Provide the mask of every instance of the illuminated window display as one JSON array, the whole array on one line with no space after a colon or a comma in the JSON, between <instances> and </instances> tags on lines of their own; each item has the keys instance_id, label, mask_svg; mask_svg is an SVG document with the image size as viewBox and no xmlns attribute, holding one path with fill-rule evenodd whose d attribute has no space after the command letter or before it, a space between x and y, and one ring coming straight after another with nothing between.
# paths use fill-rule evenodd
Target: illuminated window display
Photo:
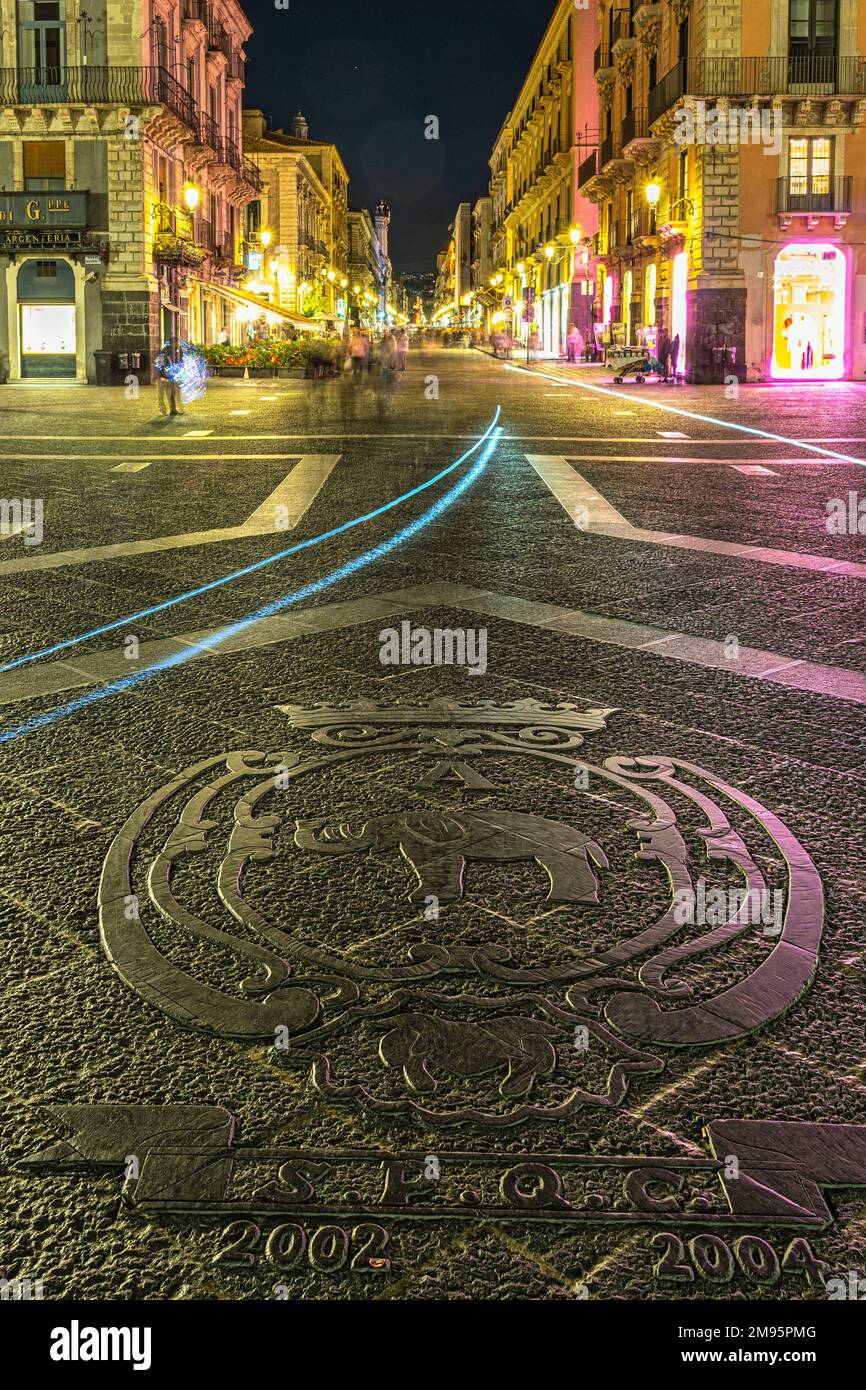
<instances>
[{"instance_id":1,"label":"illuminated window display","mask_svg":"<svg viewBox=\"0 0 866 1390\"><path fill-rule=\"evenodd\" d=\"M612 274L607 273L604 278L602 300L602 315L604 324L609 325L611 321L613 300L614 283L614 279Z\"/></svg>"},{"instance_id":2,"label":"illuminated window display","mask_svg":"<svg viewBox=\"0 0 866 1390\"><path fill-rule=\"evenodd\" d=\"M645 272L644 321L646 326L654 326L656 322L656 300L657 278L657 268L655 263L651 262Z\"/></svg>"},{"instance_id":3,"label":"illuminated window display","mask_svg":"<svg viewBox=\"0 0 866 1390\"><path fill-rule=\"evenodd\" d=\"M670 334L672 340L679 336L678 370L685 371L686 355L687 303L688 267L688 257L686 252L681 252L673 259L671 299L671 325Z\"/></svg>"},{"instance_id":4,"label":"illuminated window display","mask_svg":"<svg viewBox=\"0 0 866 1390\"><path fill-rule=\"evenodd\" d=\"M63 355L74 354L76 342L75 335L75 306L64 304L26 304L21 306L21 351L25 354Z\"/></svg>"},{"instance_id":5,"label":"illuminated window display","mask_svg":"<svg viewBox=\"0 0 866 1390\"><path fill-rule=\"evenodd\" d=\"M775 261L774 308L774 337L771 374L775 379L838 379L844 376L846 278L846 260L840 249L827 243L793 243L782 250Z\"/></svg>"}]
</instances>

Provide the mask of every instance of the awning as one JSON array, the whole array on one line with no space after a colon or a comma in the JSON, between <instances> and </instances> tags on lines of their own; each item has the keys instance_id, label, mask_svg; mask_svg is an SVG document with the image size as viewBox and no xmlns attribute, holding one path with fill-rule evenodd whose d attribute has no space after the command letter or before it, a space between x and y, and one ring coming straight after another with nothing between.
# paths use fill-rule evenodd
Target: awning
<instances>
[{"instance_id":1,"label":"awning","mask_svg":"<svg viewBox=\"0 0 866 1390\"><path fill-rule=\"evenodd\" d=\"M475 293L476 299L486 307L496 310L502 308L502 303L499 297L490 291L480 288Z\"/></svg>"},{"instance_id":2,"label":"awning","mask_svg":"<svg viewBox=\"0 0 866 1390\"><path fill-rule=\"evenodd\" d=\"M263 313L272 314L301 330L309 332L321 331L324 319L310 319L266 300L245 290L218 284L209 281L199 280L199 284L216 294L221 295L230 301L259 308Z\"/></svg>"}]
</instances>

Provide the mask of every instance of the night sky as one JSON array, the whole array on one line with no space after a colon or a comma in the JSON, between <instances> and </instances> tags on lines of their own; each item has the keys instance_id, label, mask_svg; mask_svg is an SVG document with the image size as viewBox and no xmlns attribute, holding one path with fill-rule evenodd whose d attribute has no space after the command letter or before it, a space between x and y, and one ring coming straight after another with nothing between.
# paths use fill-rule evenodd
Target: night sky
<instances>
[{"instance_id":1,"label":"night sky","mask_svg":"<svg viewBox=\"0 0 866 1390\"><path fill-rule=\"evenodd\" d=\"M262 108L273 127L287 127L299 106L310 123L310 137L331 140L338 145L351 177L351 203L372 209L381 196L392 206L391 257L398 271L435 270L436 254L447 243L447 229L460 201L474 201L488 191L488 161L493 142L516 96L554 8L554 0L310 0L289 0L289 10L277 10L273 0L240 0L255 30L248 47L246 106ZM440 118L439 142L424 139L424 118L432 114Z\"/></svg>"}]
</instances>

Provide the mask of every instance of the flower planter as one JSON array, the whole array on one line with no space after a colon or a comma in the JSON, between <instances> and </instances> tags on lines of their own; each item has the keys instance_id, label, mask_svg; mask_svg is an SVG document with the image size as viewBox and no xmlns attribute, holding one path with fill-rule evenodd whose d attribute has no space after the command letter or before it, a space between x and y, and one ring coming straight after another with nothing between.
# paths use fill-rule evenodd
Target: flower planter
<instances>
[{"instance_id":1,"label":"flower planter","mask_svg":"<svg viewBox=\"0 0 866 1390\"><path fill-rule=\"evenodd\" d=\"M302 367L285 368L281 367L277 369L276 375L280 379L304 379L306 375L306 369Z\"/></svg>"},{"instance_id":2,"label":"flower planter","mask_svg":"<svg viewBox=\"0 0 866 1390\"><path fill-rule=\"evenodd\" d=\"M219 377L243 378L245 370L244 366L223 366L217 369Z\"/></svg>"},{"instance_id":3,"label":"flower planter","mask_svg":"<svg viewBox=\"0 0 866 1390\"><path fill-rule=\"evenodd\" d=\"M250 379L272 379L274 374L274 368L260 368L250 367L249 372Z\"/></svg>"}]
</instances>

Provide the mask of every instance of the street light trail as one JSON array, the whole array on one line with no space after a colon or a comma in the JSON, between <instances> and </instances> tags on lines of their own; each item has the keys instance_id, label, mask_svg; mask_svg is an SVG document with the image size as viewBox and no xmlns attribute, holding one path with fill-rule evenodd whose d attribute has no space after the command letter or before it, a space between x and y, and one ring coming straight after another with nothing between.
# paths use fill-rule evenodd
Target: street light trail
<instances>
[{"instance_id":1,"label":"street light trail","mask_svg":"<svg viewBox=\"0 0 866 1390\"><path fill-rule=\"evenodd\" d=\"M357 526L384 514L433 486L458 468L489 440L496 427L501 414L501 406L497 406L493 420L479 439L458 459L432 478L378 508L317 536L308 539L256 562L187 592L73 637L65 639L51 646L17 658L0 666L1 674L67 650L85 641L108 634L132 623L145 619L267 567L278 561L337 536Z\"/></svg>"},{"instance_id":2,"label":"street light trail","mask_svg":"<svg viewBox=\"0 0 866 1390\"><path fill-rule=\"evenodd\" d=\"M866 460L862 459L767 431L695 412L657 401L637 398L633 394L579 381L567 381L527 367L506 363L505 369L545 380L561 382L565 385L628 401L634 404L674 414L687 419L713 424L726 429L738 431L795 447L811 454L817 454L866 467Z\"/></svg>"},{"instance_id":3,"label":"street light trail","mask_svg":"<svg viewBox=\"0 0 866 1390\"><path fill-rule=\"evenodd\" d=\"M106 698L126 691L158 674L183 664L227 641L261 621L304 599L314 596L382 557L413 537L448 510L484 471L496 451L503 432L501 427L492 427L480 457L465 475L425 513L388 539L327 575L271 602L227 627L219 630L185 650L171 655L122 679L97 688L55 709L47 711L13 728L0 732L0 745L7 744L86 709Z\"/></svg>"}]
</instances>

